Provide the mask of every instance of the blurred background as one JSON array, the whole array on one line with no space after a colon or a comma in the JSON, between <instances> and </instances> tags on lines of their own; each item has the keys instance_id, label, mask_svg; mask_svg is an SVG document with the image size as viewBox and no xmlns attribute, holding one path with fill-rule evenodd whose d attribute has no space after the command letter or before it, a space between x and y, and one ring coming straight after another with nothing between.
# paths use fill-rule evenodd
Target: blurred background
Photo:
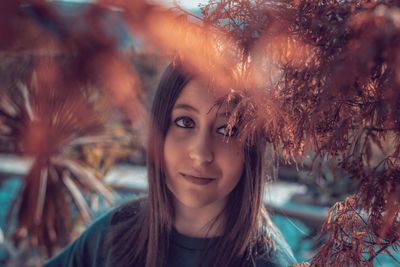
<instances>
[{"instance_id":1,"label":"blurred background","mask_svg":"<svg viewBox=\"0 0 400 267\"><path fill-rule=\"evenodd\" d=\"M3 21L12 22L0 32L2 38L0 57L0 266L41 266L43 262L75 238L98 216L129 199L144 195L147 191L145 145L147 112L162 71L171 60L172 52L161 49L144 33L157 17L145 18L151 22L147 25L137 24L134 14L127 21L126 16L129 11L105 6L113 1L104 1L104 5L99 5L94 1L71 1L31 1L3 4ZM269 184L265 197L265 203L274 221L292 248L298 261L309 261L324 242L326 237L320 230L331 206L356 192L357 185L355 180L350 178L335 159L319 158L315 159L313 149L305 151L304 164L289 164L287 160L279 159L278 180ZM158 1L147 2L151 5L164 7L162 11L195 24L201 21L206 1ZM374 266L400 266L390 257L383 253L374 259ZM312 170L316 161L319 166L318 178ZM135 11L144 7L137 4Z\"/></svg>"}]
</instances>

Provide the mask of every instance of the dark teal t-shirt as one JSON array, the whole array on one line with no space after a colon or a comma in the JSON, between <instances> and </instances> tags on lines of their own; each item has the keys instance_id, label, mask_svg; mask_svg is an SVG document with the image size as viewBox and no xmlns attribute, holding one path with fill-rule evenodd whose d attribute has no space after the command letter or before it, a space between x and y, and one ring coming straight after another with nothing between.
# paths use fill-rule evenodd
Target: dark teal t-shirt
<instances>
[{"instance_id":1,"label":"dark teal t-shirt","mask_svg":"<svg viewBox=\"0 0 400 267\"><path fill-rule=\"evenodd\" d=\"M110 267L109 259L111 250L107 248L106 240L108 232L111 227L111 222L116 211L114 210L96 220L88 229L83 232L79 238L62 250L60 254L45 263L44 267ZM212 244L218 238L196 238L183 235L173 229L170 235L170 243L168 255L167 267L195 267L199 266L200 262L207 261L204 257L203 251L205 242ZM271 236L274 239L276 246L272 254L268 257L258 259L254 267L286 267L296 263L296 261L289 247L286 242L276 234Z\"/></svg>"}]
</instances>

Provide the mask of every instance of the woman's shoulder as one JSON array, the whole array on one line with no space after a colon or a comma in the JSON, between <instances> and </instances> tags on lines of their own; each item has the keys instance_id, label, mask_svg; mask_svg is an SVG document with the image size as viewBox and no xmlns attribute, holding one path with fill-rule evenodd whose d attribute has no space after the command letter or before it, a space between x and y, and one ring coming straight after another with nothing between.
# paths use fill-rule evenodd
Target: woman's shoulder
<instances>
[{"instance_id":1,"label":"woman's shoulder","mask_svg":"<svg viewBox=\"0 0 400 267\"><path fill-rule=\"evenodd\" d=\"M287 267L296 264L297 262L292 250L283 237L279 230L276 226L272 224L273 225L264 226L267 233L270 239L272 239L274 245L272 249L258 260L256 266L259 267Z\"/></svg>"},{"instance_id":2,"label":"woman's shoulder","mask_svg":"<svg viewBox=\"0 0 400 267\"><path fill-rule=\"evenodd\" d=\"M88 235L86 236L97 235L102 235L107 234L109 228L113 226L126 221L134 217L141 211L142 211L145 200L145 198L137 198L124 203L100 216L84 231L83 236Z\"/></svg>"},{"instance_id":3,"label":"woman's shoulder","mask_svg":"<svg viewBox=\"0 0 400 267\"><path fill-rule=\"evenodd\" d=\"M107 242L108 235L112 227L128 220L136 215L143 208L144 199L135 199L124 204L116 208L97 218L77 239L66 247L55 257L48 261L45 265L45 267L59 266L64 266L68 267L73 266L105 266L105 258L107 254L104 247Z\"/></svg>"},{"instance_id":4,"label":"woman's shoulder","mask_svg":"<svg viewBox=\"0 0 400 267\"><path fill-rule=\"evenodd\" d=\"M141 211L142 213L146 200L146 198L137 198L125 203L114 210L110 215L110 225L113 226L128 221L133 218L137 216Z\"/></svg>"}]
</instances>

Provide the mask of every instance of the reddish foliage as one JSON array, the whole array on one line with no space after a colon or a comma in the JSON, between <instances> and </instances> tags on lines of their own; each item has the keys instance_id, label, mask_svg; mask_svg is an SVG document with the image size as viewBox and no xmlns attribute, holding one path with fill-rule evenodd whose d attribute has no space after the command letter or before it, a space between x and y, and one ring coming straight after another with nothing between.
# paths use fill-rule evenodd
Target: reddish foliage
<instances>
[{"instance_id":1,"label":"reddish foliage","mask_svg":"<svg viewBox=\"0 0 400 267\"><path fill-rule=\"evenodd\" d=\"M262 108L255 120L261 120L272 143L278 148L277 153L296 160L308 150L314 150L317 158L336 158L342 167L358 184L358 193L345 202L333 207L324 228L328 235L328 240L321 248L312 262L312 266L370 266L376 255L383 252L388 253L388 247L397 248L399 244L399 217L400 213L399 196L400 181L399 164L400 129L398 117L400 100L398 75L399 69L400 27L399 23L400 11L398 3L394 1L315 1L257 1L252 3L248 1L213 1L205 7L205 20L222 29L243 49L259 70L264 66L266 74L271 73L275 78L265 79L264 90L278 108ZM260 45L279 52L281 56L274 56L272 52L259 50ZM272 60L273 67L258 64L264 56L264 62ZM276 42L276 36L284 36L288 43ZM302 58L292 51L297 48L303 52ZM270 124L272 115L281 124ZM255 84L248 83L249 88ZM281 22L278 26L275 21Z\"/></svg>"}]
</instances>

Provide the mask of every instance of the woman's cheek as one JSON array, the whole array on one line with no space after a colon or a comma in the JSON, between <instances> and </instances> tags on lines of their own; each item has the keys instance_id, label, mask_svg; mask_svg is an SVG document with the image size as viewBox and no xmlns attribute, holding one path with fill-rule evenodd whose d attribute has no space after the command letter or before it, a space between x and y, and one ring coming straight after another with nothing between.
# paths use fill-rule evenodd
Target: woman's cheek
<instances>
[{"instance_id":1,"label":"woman's cheek","mask_svg":"<svg viewBox=\"0 0 400 267\"><path fill-rule=\"evenodd\" d=\"M220 141L216 143L214 147L218 147L219 150L228 158L243 158L244 156L243 147L240 142L234 139L228 141L224 140L218 140Z\"/></svg>"},{"instance_id":2,"label":"woman's cheek","mask_svg":"<svg viewBox=\"0 0 400 267\"><path fill-rule=\"evenodd\" d=\"M181 146L188 144L186 143L189 142L191 137L189 131L190 130L176 129L175 129L172 134L173 141L178 145L182 145Z\"/></svg>"}]
</instances>

